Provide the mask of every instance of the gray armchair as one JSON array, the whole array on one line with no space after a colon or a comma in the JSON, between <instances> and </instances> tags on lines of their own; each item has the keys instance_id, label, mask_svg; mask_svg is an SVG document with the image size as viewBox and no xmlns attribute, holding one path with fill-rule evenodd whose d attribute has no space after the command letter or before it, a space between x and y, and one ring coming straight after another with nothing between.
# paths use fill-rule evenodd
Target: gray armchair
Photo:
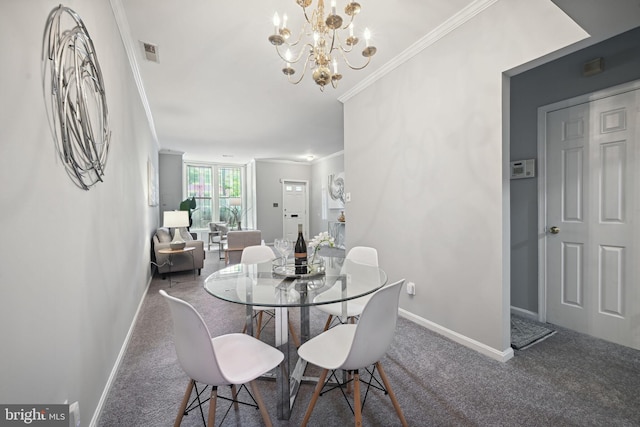
<instances>
[{"instance_id":1,"label":"gray armchair","mask_svg":"<svg viewBox=\"0 0 640 427\"><path fill-rule=\"evenodd\" d=\"M226 264L235 264L240 263L242 252L245 247L250 246L261 245L262 240L261 238L261 230L242 230L238 231L229 231L227 235L227 248L225 252L225 260Z\"/></svg>"},{"instance_id":2,"label":"gray armchair","mask_svg":"<svg viewBox=\"0 0 640 427\"><path fill-rule=\"evenodd\" d=\"M172 266L169 265L169 254L159 254L160 249L169 249L172 236L169 229L163 227L156 230L153 239L153 247L155 258L155 262L158 266L158 271L164 279L167 272L174 272L197 269L199 276L204 265L205 254L204 247L204 242L200 240L192 240L191 234L187 233L183 233L183 237L186 242L186 247L195 247L195 249L191 254L193 254L193 261L190 254L183 254L171 256Z\"/></svg>"},{"instance_id":3,"label":"gray armchair","mask_svg":"<svg viewBox=\"0 0 640 427\"><path fill-rule=\"evenodd\" d=\"M228 225L222 222L209 222L209 228L210 230L208 234L208 250L211 251L211 244L218 245L219 259L224 259L224 245L227 241Z\"/></svg>"}]
</instances>

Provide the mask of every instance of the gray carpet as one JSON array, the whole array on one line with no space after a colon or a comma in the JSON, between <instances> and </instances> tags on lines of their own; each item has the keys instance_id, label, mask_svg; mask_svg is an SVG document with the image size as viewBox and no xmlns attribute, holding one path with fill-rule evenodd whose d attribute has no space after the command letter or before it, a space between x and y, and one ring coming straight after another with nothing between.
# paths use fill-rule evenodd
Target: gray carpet
<instances>
[{"instance_id":1,"label":"gray carpet","mask_svg":"<svg viewBox=\"0 0 640 427\"><path fill-rule=\"evenodd\" d=\"M556 327L556 334L524 351L515 351L515 357L506 363L497 362L400 317L395 340L382 363L410 425L417 426L640 426L640 352ZM216 252L208 252L203 273L195 282L191 273L175 274L173 288L168 289L168 281L155 277L144 302L130 344L104 406L98 426L153 427L172 425L188 379L179 367L172 344L170 315L166 304L157 291L166 288L169 293L192 303L201 313L214 335L242 330L244 308L240 306L220 301L208 295L202 288L203 278L220 267ZM352 414L339 392L332 392L319 398L310 422L311 426L344 426L352 423ZM275 382L260 380L259 385L275 426L299 426L314 388L311 384L303 384L289 421L277 420L275 408ZM369 394L363 413L364 426L398 426L399 422L388 397L378 392ZM242 408L237 412L232 410L224 426L254 426L262 423L259 412L251 408ZM321 331L325 317L312 309L312 334ZM200 414L186 416L181 426L203 426ZM264 341L273 340L273 325L265 328ZM227 406L220 402L216 416L221 417Z\"/></svg>"},{"instance_id":2,"label":"gray carpet","mask_svg":"<svg viewBox=\"0 0 640 427\"><path fill-rule=\"evenodd\" d=\"M511 315L511 347L518 350L523 350L547 338L556 332L550 325L515 315Z\"/></svg>"}]
</instances>

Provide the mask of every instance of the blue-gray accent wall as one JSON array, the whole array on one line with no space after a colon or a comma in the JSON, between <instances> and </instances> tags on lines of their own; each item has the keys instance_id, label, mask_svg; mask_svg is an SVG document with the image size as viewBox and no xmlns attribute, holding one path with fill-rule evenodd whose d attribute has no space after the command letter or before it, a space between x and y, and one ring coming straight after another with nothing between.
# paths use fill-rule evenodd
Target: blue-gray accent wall
<instances>
[{"instance_id":1,"label":"blue-gray accent wall","mask_svg":"<svg viewBox=\"0 0 640 427\"><path fill-rule=\"evenodd\" d=\"M640 79L640 26L622 34L525 72L511 78L510 145L510 157L511 161L537 158L537 144L538 108L546 105L628 82ZM538 313L538 178L511 180L511 306L534 313ZM582 67L584 63L599 57L604 58L604 72L589 77L582 77Z\"/></svg>"}]
</instances>

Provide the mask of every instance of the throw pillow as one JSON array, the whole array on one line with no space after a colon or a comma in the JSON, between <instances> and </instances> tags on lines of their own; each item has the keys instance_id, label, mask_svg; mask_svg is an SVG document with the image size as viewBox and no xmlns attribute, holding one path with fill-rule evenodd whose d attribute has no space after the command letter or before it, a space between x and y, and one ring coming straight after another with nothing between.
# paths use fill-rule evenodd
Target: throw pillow
<instances>
[{"instance_id":1,"label":"throw pillow","mask_svg":"<svg viewBox=\"0 0 640 427\"><path fill-rule=\"evenodd\" d=\"M182 238L185 242L190 241L194 240L193 239L192 235L188 232L186 228L182 227L184 228L180 228L180 233Z\"/></svg>"},{"instance_id":2,"label":"throw pillow","mask_svg":"<svg viewBox=\"0 0 640 427\"><path fill-rule=\"evenodd\" d=\"M156 232L156 235L160 243L167 243L171 242L172 238L170 233L168 229L163 227L164 228L158 228Z\"/></svg>"}]
</instances>

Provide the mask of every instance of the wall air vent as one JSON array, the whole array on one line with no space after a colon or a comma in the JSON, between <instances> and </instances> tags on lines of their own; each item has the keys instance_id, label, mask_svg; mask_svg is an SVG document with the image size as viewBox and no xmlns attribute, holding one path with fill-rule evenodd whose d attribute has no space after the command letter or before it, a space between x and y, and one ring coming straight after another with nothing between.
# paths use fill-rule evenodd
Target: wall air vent
<instances>
[{"instance_id":1,"label":"wall air vent","mask_svg":"<svg viewBox=\"0 0 640 427\"><path fill-rule=\"evenodd\" d=\"M146 60L154 62L159 63L159 57L158 46L156 45L144 42L141 42Z\"/></svg>"}]
</instances>

